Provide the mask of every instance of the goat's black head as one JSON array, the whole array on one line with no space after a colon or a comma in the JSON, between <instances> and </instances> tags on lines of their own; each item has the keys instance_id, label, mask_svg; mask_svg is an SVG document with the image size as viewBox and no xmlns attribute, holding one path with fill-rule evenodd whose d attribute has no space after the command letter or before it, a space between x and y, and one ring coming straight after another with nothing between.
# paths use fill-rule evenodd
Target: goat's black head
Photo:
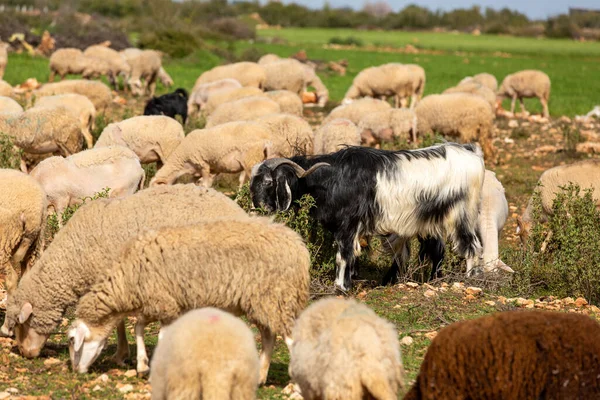
<instances>
[{"instance_id":1,"label":"goat's black head","mask_svg":"<svg viewBox=\"0 0 600 400\"><path fill-rule=\"evenodd\" d=\"M319 168L330 164L325 163L318 163L305 170L300 166L291 160L284 158L276 158L267 160L257 165L253 168L250 184L250 190L254 207L263 207L267 212L284 211L288 209L294 199L293 197L298 185L299 179L304 178Z\"/></svg>"}]
</instances>

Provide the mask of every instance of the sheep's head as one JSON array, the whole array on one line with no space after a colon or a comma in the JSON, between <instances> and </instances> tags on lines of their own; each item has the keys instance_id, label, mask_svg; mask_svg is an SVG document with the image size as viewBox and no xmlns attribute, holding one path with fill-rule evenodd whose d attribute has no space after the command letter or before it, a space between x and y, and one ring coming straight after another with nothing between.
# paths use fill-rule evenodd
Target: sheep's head
<instances>
[{"instance_id":1,"label":"sheep's head","mask_svg":"<svg viewBox=\"0 0 600 400\"><path fill-rule=\"evenodd\" d=\"M293 198L293 194L296 190L298 184L298 180L306 177L321 167L330 165L326 163L318 163L306 170L291 160L284 158L272 158L254 166L252 171L250 185L250 190L254 207L263 207L267 212L283 211L287 210L291 205Z\"/></svg>"},{"instance_id":2,"label":"sheep's head","mask_svg":"<svg viewBox=\"0 0 600 400\"><path fill-rule=\"evenodd\" d=\"M104 329L94 328L90 328L86 323L81 320L75 320L68 331L69 349L70 357L73 371L81 373L86 373L91 365L99 356L106 345L107 335Z\"/></svg>"},{"instance_id":3,"label":"sheep's head","mask_svg":"<svg viewBox=\"0 0 600 400\"><path fill-rule=\"evenodd\" d=\"M137 79L129 79L128 83L130 87L132 94L138 96L143 94L143 86L141 81L138 77Z\"/></svg>"},{"instance_id":4,"label":"sheep's head","mask_svg":"<svg viewBox=\"0 0 600 400\"><path fill-rule=\"evenodd\" d=\"M26 302L19 306L13 300L13 296L11 296L7 305L6 315L4 323L0 329L3 336L15 336L20 353L25 357L30 358L38 357L48 338L49 334L39 332L31 326L34 310L32 303Z\"/></svg>"}]
</instances>

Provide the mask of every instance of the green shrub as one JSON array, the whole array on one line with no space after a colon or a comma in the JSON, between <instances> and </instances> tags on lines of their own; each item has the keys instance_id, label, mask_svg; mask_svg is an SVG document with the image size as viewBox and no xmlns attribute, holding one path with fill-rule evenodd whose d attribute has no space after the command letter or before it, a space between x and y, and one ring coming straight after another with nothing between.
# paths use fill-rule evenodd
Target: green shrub
<instances>
[{"instance_id":1,"label":"green shrub","mask_svg":"<svg viewBox=\"0 0 600 400\"><path fill-rule=\"evenodd\" d=\"M361 39L351 36L345 38L337 37L333 37L329 39L329 44L346 45L361 47L365 44L363 42Z\"/></svg>"},{"instance_id":2,"label":"green shrub","mask_svg":"<svg viewBox=\"0 0 600 400\"><path fill-rule=\"evenodd\" d=\"M20 169L20 165L22 150L16 149L10 137L4 133L0 133L0 168L15 169Z\"/></svg>"},{"instance_id":3,"label":"green shrub","mask_svg":"<svg viewBox=\"0 0 600 400\"><path fill-rule=\"evenodd\" d=\"M189 32L167 29L143 33L140 37L139 42L140 48L147 48L161 51L169 55L174 58L184 58L202 47L202 43L198 40Z\"/></svg>"},{"instance_id":4,"label":"green shrub","mask_svg":"<svg viewBox=\"0 0 600 400\"><path fill-rule=\"evenodd\" d=\"M102 132L111 121L107 118L106 114L102 113L101 114L97 114L95 120L94 127L91 132L92 133L94 144L98 140Z\"/></svg>"},{"instance_id":5,"label":"green shrub","mask_svg":"<svg viewBox=\"0 0 600 400\"><path fill-rule=\"evenodd\" d=\"M210 23L210 27L217 32L235 39L254 39L256 36L256 32L254 27L243 21L237 18L226 17L217 19Z\"/></svg>"}]
</instances>

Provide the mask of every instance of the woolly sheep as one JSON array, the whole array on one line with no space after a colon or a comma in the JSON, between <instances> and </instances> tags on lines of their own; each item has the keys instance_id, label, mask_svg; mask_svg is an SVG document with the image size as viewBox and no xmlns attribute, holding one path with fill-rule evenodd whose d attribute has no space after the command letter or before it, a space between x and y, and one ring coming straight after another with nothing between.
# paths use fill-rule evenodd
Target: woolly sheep
<instances>
[{"instance_id":1,"label":"woolly sheep","mask_svg":"<svg viewBox=\"0 0 600 400\"><path fill-rule=\"evenodd\" d=\"M496 177L495 173L486 169L482 192L482 197L478 220L479 222L479 230L481 235L483 251L483 272L489 272L498 269L513 273L514 271L499 259L499 254L498 245L500 233L508 217L508 204L505 195L505 190L501 183Z\"/></svg>"},{"instance_id":2,"label":"woolly sheep","mask_svg":"<svg viewBox=\"0 0 600 400\"><path fill-rule=\"evenodd\" d=\"M72 94L67 94L42 97L37 100L35 104L36 107L46 107L50 108L55 107L65 107L74 117L79 119L82 132L88 149L93 147L93 137L91 131L95 123L96 114L96 110L92 102L86 97L86 96L70 93Z\"/></svg>"},{"instance_id":3,"label":"woolly sheep","mask_svg":"<svg viewBox=\"0 0 600 400\"><path fill-rule=\"evenodd\" d=\"M83 95L87 97L93 104L97 111L104 111L111 102L112 100L112 96L110 88L101 82L97 81L81 80L67 80L59 82L46 84L33 92L33 96L37 98L45 96L57 95L61 94L72 93Z\"/></svg>"},{"instance_id":4,"label":"woolly sheep","mask_svg":"<svg viewBox=\"0 0 600 400\"><path fill-rule=\"evenodd\" d=\"M326 154L335 152L343 148L347 145L352 146L356 146L360 145L361 138L360 131L353 122L347 119L340 118L334 119L317 129L314 136L314 154Z\"/></svg>"},{"instance_id":5,"label":"woolly sheep","mask_svg":"<svg viewBox=\"0 0 600 400\"><path fill-rule=\"evenodd\" d=\"M78 152L82 149L83 141L83 136L77 119L73 117L69 111L63 107L49 109L35 107L20 113L8 113L0 114L0 132L4 132L10 136L14 144L25 152L35 154L45 154L57 152L65 157ZM21 164L22 171L27 172L23 158Z\"/></svg>"},{"instance_id":6,"label":"woolly sheep","mask_svg":"<svg viewBox=\"0 0 600 400\"><path fill-rule=\"evenodd\" d=\"M131 59L128 62L131 67L131 73L127 82L133 95L140 95L147 94L151 97L154 96L157 78L159 71L162 66L162 62L161 57L158 52L151 50L143 50L138 56ZM142 80L144 80L144 84L142 84Z\"/></svg>"},{"instance_id":7,"label":"woolly sheep","mask_svg":"<svg viewBox=\"0 0 600 400\"><path fill-rule=\"evenodd\" d=\"M241 186L250 175L252 166L266 158L272 145L271 136L261 125L247 121L226 123L209 129L195 130L189 133L169 157L166 163L156 174L150 183L151 186L168 184L173 184L178 178L188 173L202 176L202 184L206 187L211 187L215 173L241 173L239 180Z\"/></svg>"},{"instance_id":8,"label":"woolly sheep","mask_svg":"<svg viewBox=\"0 0 600 400\"><path fill-rule=\"evenodd\" d=\"M260 65L264 65L276 62L282 60L279 56L275 54L269 53L270 54L266 54L261 57L260 58L257 63Z\"/></svg>"},{"instance_id":9,"label":"woolly sheep","mask_svg":"<svg viewBox=\"0 0 600 400\"><path fill-rule=\"evenodd\" d=\"M7 66L8 60L8 55L7 50L9 46L9 44L8 43L0 42L0 80L2 80Z\"/></svg>"},{"instance_id":10,"label":"woolly sheep","mask_svg":"<svg viewBox=\"0 0 600 400\"><path fill-rule=\"evenodd\" d=\"M12 86L8 83L1 79L0 80L0 96L4 96L8 97L12 95L13 94L13 90Z\"/></svg>"},{"instance_id":11,"label":"woolly sheep","mask_svg":"<svg viewBox=\"0 0 600 400\"><path fill-rule=\"evenodd\" d=\"M593 195L597 207L600 208L600 160L596 159L590 159L571 164L559 166L546 170L541 176L538 181L542 208L540 218L540 222L547 222L549 216L553 215L553 201L561 186L566 186L571 182L580 186L581 190L591 188L594 190ZM530 199L526 209L521 217L517 217L517 221L518 227L517 231L523 243L527 241L533 220L533 206L532 199ZM551 230L548 234L547 242L551 237Z\"/></svg>"},{"instance_id":12,"label":"woolly sheep","mask_svg":"<svg viewBox=\"0 0 600 400\"><path fill-rule=\"evenodd\" d=\"M391 109L390 104L384 101L371 98L364 98L345 105L341 105L333 109L327 117L323 120L323 125L335 119L341 118L348 119L356 125L360 124L360 120L366 116L375 112Z\"/></svg>"},{"instance_id":13,"label":"woolly sheep","mask_svg":"<svg viewBox=\"0 0 600 400\"><path fill-rule=\"evenodd\" d=\"M221 219L146 232L128 243L117 261L78 303L76 314L78 319L71 326L69 337L74 339L70 347L74 370L84 374L100 353L107 337L116 322L115 317L131 314L137 315L136 336L138 344L138 373L146 372L148 367L143 338L145 324L156 321L167 326L183 313L194 308L209 306L229 311L237 315L244 315L257 326L261 334L262 348L260 358L260 383L265 384L275 341L275 335L280 334L289 344L294 322L308 301L310 256L302 238L285 225L272 222L270 218L259 217L245 219Z\"/></svg>"},{"instance_id":14,"label":"woolly sheep","mask_svg":"<svg viewBox=\"0 0 600 400\"><path fill-rule=\"evenodd\" d=\"M252 62L239 62L231 64L214 67L214 68L201 74L196 81L193 92L199 85L212 82L223 79L230 78L238 80L243 86L250 86L263 89L266 78L264 67Z\"/></svg>"},{"instance_id":15,"label":"woolly sheep","mask_svg":"<svg viewBox=\"0 0 600 400\"><path fill-rule=\"evenodd\" d=\"M85 294L103 272L109 268L118 257L125 243L143 230L200 222L205 219L223 217L244 218L246 214L233 200L211 189L200 188L193 185L177 185L168 187L150 188L121 199L98 199L83 205L57 234L40 259L22 279L14 295L8 298L5 320L2 332L9 335L16 328L16 337L20 352L27 357L37 357L49 336L60 324L67 308L75 304L81 296ZM119 338L116 359L120 363L128 354L124 323L118 329Z\"/></svg>"},{"instance_id":16,"label":"woolly sheep","mask_svg":"<svg viewBox=\"0 0 600 400\"><path fill-rule=\"evenodd\" d=\"M103 59L89 55L85 55L81 50L74 48L63 48L57 50L50 56L49 63L50 74L49 77L49 82L54 82L55 76L58 75L62 81L68 74L82 75L85 79L94 78L105 75L113 82L114 76L110 63Z\"/></svg>"},{"instance_id":17,"label":"woolly sheep","mask_svg":"<svg viewBox=\"0 0 600 400\"><path fill-rule=\"evenodd\" d=\"M369 146L375 145L378 146L384 141L392 142L394 138L399 138L416 143L417 119L414 111L407 109L389 109L365 115L359 122L358 127L361 134L361 140L364 145Z\"/></svg>"},{"instance_id":18,"label":"woolly sheep","mask_svg":"<svg viewBox=\"0 0 600 400\"><path fill-rule=\"evenodd\" d=\"M451 93L453 94L431 95L427 96L417 105L416 109L418 134L422 136L431 132L435 132L458 138L464 143L478 141L482 147L485 156L488 162L495 162L496 152L492 142L494 113L485 100L479 96L463 93Z\"/></svg>"},{"instance_id":19,"label":"woolly sheep","mask_svg":"<svg viewBox=\"0 0 600 400\"><path fill-rule=\"evenodd\" d=\"M200 85L191 93L188 99L188 114L191 115L204 108L209 98L213 95L218 92L241 88L242 86L236 79L223 79L217 81ZM257 93L262 93L259 88Z\"/></svg>"},{"instance_id":20,"label":"woolly sheep","mask_svg":"<svg viewBox=\"0 0 600 400\"><path fill-rule=\"evenodd\" d=\"M250 120L265 115L275 113L279 113L281 109L278 103L270 99L263 96L253 96L222 104L209 115L206 124L206 128L211 128L228 122Z\"/></svg>"},{"instance_id":21,"label":"woolly sheep","mask_svg":"<svg viewBox=\"0 0 600 400\"><path fill-rule=\"evenodd\" d=\"M296 94L290 91L286 90L276 90L264 93L267 97L279 104L281 112L284 113L300 116L302 116L303 112L303 104L301 98Z\"/></svg>"},{"instance_id":22,"label":"woolly sheep","mask_svg":"<svg viewBox=\"0 0 600 400\"><path fill-rule=\"evenodd\" d=\"M361 400L363 399L396 400L399 387L404 387L404 372L400 352L397 332L393 325L375 314L370 308L351 299L327 298L312 304L299 317L292 333L293 341L290 352L289 374L300 387L304 400L333 399Z\"/></svg>"},{"instance_id":23,"label":"woolly sheep","mask_svg":"<svg viewBox=\"0 0 600 400\"><path fill-rule=\"evenodd\" d=\"M49 206L53 207L57 215L61 216L63 212L68 206L81 203L86 197L90 197L106 188L110 188L109 197L122 197L134 193L141 188L144 182L145 174L136 154L128 148L119 146L90 149L67 157L51 157L42 161L29 173L42 187L47 195Z\"/></svg>"},{"instance_id":24,"label":"woolly sheep","mask_svg":"<svg viewBox=\"0 0 600 400\"><path fill-rule=\"evenodd\" d=\"M0 169L0 270L4 271L6 277L5 281L7 293L11 296L17 286L20 271L22 275L32 266L43 250L47 203L44 191L36 181L22 172L9 169Z\"/></svg>"},{"instance_id":25,"label":"woolly sheep","mask_svg":"<svg viewBox=\"0 0 600 400\"><path fill-rule=\"evenodd\" d=\"M116 91L118 88L116 77L121 74L127 76L132 72L132 68L122 55L117 51L108 47L100 45L92 45L85 49L83 53L85 56L92 57L103 60L108 63L110 70L108 77Z\"/></svg>"},{"instance_id":26,"label":"woolly sheep","mask_svg":"<svg viewBox=\"0 0 600 400\"><path fill-rule=\"evenodd\" d=\"M470 320L453 323L439 332L429 347L415 383L403 400L436 399L503 399L507 400L556 398L565 399L589 399L598 397L600 390L600 343L597 339L600 334L600 325L588 316L569 313L532 310L528 311L508 311Z\"/></svg>"},{"instance_id":27,"label":"woolly sheep","mask_svg":"<svg viewBox=\"0 0 600 400\"><path fill-rule=\"evenodd\" d=\"M23 109L20 104L13 99L9 97L5 96L0 96L0 113L19 113L23 112Z\"/></svg>"},{"instance_id":28,"label":"woolly sheep","mask_svg":"<svg viewBox=\"0 0 600 400\"><path fill-rule=\"evenodd\" d=\"M211 307L207 307L186 313L169 326L164 331L152 357L150 381L152 382L152 399L156 400L201 398L214 399L252 400L256 398L256 391L259 378L259 361L253 334L244 322L228 313Z\"/></svg>"},{"instance_id":29,"label":"woolly sheep","mask_svg":"<svg viewBox=\"0 0 600 400\"><path fill-rule=\"evenodd\" d=\"M136 153L142 164L156 162L159 169L163 165L171 154L179 145L185 136L183 128L179 122L167 116L137 116L115 123L109 124L102 132L95 146L97 148L101 147L118 145L127 147Z\"/></svg>"},{"instance_id":30,"label":"woolly sheep","mask_svg":"<svg viewBox=\"0 0 600 400\"><path fill-rule=\"evenodd\" d=\"M412 64L387 63L379 66L366 68L355 77L351 86L345 94L343 104L347 104L353 100L362 97L387 98L385 97L394 96L396 107L405 106L406 98L411 97L411 108L414 108L420 99L423 93L425 84L425 73L422 67Z\"/></svg>"},{"instance_id":31,"label":"woolly sheep","mask_svg":"<svg viewBox=\"0 0 600 400\"><path fill-rule=\"evenodd\" d=\"M281 59L281 60L263 65L266 74L266 78L264 88L266 91L277 90L288 90L300 96L304 90L305 86L305 81L304 77L305 73L304 66L298 61L294 59L287 59Z\"/></svg>"},{"instance_id":32,"label":"woolly sheep","mask_svg":"<svg viewBox=\"0 0 600 400\"><path fill-rule=\"evenodd\" d=\"M458 86L465 83L469 83L473 82L478 83L486 87L494 92L496 92L498 88L498 84L497 80L494 75L487 73L481 73L471 77L467 77L460 81Z\"/></svg>"},{"instance_id":33,"label":"woolly sheep","mask_svg":"<svg viewBox=\"0 0 600 400\"><path fill-rule=\"evenodd\" d=\"M496 96L495 92L491 90L487 87L483 85L476 82L469 82L465 83L462 83L454 87L449 88L444 91L443 94L454 93L468 93L479 96L485 99L489 103L491 108L494 109L496 102Z\"/></svg>"},{"instance_id":34,"label":"woolly sheep","mask_svg":"<svg viewBox=\"0 0 600 400\"><path fill-rule=\"evenodd\" d=\"M312 154L313 150L313 133L310 124L299 116L282 113L280 114L269 114L258 118L253 121L264 127L269 133L273 143L272 150L273 154L282 157L289 157L300 154Z\"/></svg>"},{"instance_id":35,"label":"woolly sheep","mask_svg":"<svg viewBox=\"0 0 600 400\"><path fill-rule=\"evenodd\" d=\"M144 51L137 48L127 48L119 52L125 60L129 63L129 61L134 59ZM160 80L163 85L168 88L174 84L173 80L163 67L161 66L158 72L157 79Z\"/></svg>"},{"instance_id":36,"label":"woolly sheep","mask_svg":"<svg viewBox=\"0 0 600 400\"><path fill-rule=\"evenodd\" d=\"M544 72L536 70L524 70L506 76L497 92L498 100L497 106L499 107L503 98L511 98L511 113L514 113L515 105L517 98L519 99L521 110L525 114L526 110L523 102L523 98L537 97L541 102L543 109L543 116L549 119L548 103L551 85L550 78Z\"/></svg>"},{"instance_id":37,"label":"woolly sheep","mask_svg":"<svg viewBox=\"0 0 600 400\"><path fill-rule=\"evenodd\" d=\"M258 96L264 96L264 92L262 90L255 87L240 87L242 88L227 90L219 91L211 94L208 99L204 108L203 109L208 116L215 111L219 106L225 103L234 101L242 99L242 98Z\"/></svg>"}]
</instances>

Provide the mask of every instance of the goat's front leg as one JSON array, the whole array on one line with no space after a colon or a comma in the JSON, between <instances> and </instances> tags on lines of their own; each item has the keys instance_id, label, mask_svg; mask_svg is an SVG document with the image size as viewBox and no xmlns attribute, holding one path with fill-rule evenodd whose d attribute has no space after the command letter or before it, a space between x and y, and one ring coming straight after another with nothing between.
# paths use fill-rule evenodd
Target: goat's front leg
<instances>
[{"instance_id":1,"label":"goat's front leg","mask_svg":"<svg viewBox=\"0 0 600 400\"><path fill-rule=\"evenodd\" d=\"M341 290L345 292L351 288L352 282L351 276L354 266L353 267L354 259L354 234L349 235L345 233L342 235L337 235L336 239L338 246L338 251L336 255L337 277L336 275L335 285Z\"/></svg>"},{"instance_id":2,"label":"goat's front leg","mask_svg":"<svg viewBox=\"0 0 600 400\"><path fill-rule=\"evenodd\" d=\"M137 367L136 367L138 375L142 376L148 374L149 370L149 362L144 341L144 330L146 326L146 322L143 318L139 317L136 323L135 327L135 331L137 352Z\"/></svg>"}]
</instances>

